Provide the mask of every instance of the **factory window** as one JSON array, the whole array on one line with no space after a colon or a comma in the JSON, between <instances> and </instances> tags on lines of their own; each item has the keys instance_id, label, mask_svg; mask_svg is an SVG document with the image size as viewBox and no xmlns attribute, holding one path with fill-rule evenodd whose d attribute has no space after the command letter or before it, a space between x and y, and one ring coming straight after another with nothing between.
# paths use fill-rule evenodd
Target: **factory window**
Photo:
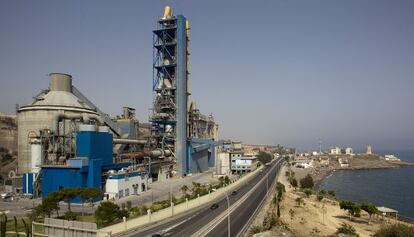
<instances>
[{"instance_id":1,"label":"factory window","mask_svg":"<svg viewBox=\"0 0 414 237\"><path fill-rule=\"evenodd\" d=\"M119 190L119 196L118 194L119 198L121 198L123 197L123 190Z\"/></svg>"},{"instance_id":2,"label":"factory window","mask_svg":"<svg viewBox=\"0 0 414 237\"><path fill-rule=\"evenodd\" d=\"M125 189L125 195L126 197L129 196L129 188Z\"/></svg>"}]
</instances>

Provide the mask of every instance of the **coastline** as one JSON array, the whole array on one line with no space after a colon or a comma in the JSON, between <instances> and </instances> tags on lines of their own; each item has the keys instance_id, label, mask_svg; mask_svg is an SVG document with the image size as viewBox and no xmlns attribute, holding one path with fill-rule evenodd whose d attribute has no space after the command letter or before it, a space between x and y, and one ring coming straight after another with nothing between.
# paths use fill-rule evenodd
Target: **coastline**
<instances>
[{"instance_id":1,"label":"coastline","mask_svg":"<svg viewBox=\"0 0 414 237\"><path fill-rule=\"evenodd\" d=\"M335 173L335 171L360 171L367 170L365 171L374 170L382 170L395 169L402 168L408 166L414 166L414 163L406 162L402 162L395 165L398 165L394 167L352 167L334 168L324 173L320 173L319 176L316 176L312 175L315 181L314 182L314 191L319 192L321 189L322 185L324 181ZM402 222L410 224L414 224L414 218L412 218L399 214L398 216L398 220ZM334 200L339 200L339 198L337 197L329 197Z\"/></svg>"}]
</instances>

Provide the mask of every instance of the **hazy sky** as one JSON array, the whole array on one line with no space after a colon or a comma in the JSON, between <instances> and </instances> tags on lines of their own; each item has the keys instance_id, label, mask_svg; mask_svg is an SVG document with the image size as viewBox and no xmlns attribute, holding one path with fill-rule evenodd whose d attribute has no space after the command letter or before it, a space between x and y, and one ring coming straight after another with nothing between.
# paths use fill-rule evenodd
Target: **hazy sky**
<instances>
[{"instance_id":1,"label":"hazy sky","mask_svg":"<svg viewBox=\"0 0 414 237\"><path fill-rule=\"evenodd\" d=\"M59 1L55 0L43 1L0 0L0 112L14 113L15 104L27 104L36 93L48 86L47 73L52 72L65 72L73 75L75 85L104 111L112 115L120 114L123 105L135 107L140 121L147 121L152 99L152 31L166 4L171 4L174 14L184 14L191 22L191 85L192 99L197 101L200 109L205 113L213 112L220 127L221 137L239 139L247 143L281 144L316 150L320 138L324 147L335 145L362 147L369 143L375 148L414 148L414 1L382 0L268 1L116 1Z\"/></svg>"}]
</instances>

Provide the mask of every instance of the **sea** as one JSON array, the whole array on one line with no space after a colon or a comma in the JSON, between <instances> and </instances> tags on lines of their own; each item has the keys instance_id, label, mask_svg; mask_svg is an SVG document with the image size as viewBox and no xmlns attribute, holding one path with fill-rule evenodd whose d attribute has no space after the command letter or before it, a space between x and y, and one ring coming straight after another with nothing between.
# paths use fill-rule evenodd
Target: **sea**
<instances>
[{"instance_id":1,"label":"sea","mask_svg":"<svg viewBox=\"0 0 414 237\"><path fill-rule=\"evenodd\" d=\"M327 190L334 190L338 199L344 199L356 202L370 202L378 206L383 206L394 209L399 211L399 215L409 219L414 220L414 166L406 166L401 168L389 169L367 170L347 170L335 171L322 182L320 188ZM414 150L385 150L376 152L381 155L392 154L398 157L403 161L414 162Z\"/></svg>"}]
</instances>

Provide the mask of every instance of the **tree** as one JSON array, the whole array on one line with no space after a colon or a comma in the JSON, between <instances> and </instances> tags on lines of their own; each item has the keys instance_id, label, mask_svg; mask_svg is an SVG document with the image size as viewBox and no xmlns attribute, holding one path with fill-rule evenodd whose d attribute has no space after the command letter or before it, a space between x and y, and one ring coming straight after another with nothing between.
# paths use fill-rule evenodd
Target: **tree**
<instances>
[{"instance_id":1,"label":"tree","mask_svg":"<svg viewBox=\"0 0 414 237\"><path fill-rule=\"evenodd\" d=\"M192 182L193 185L192 190L192 195L193 197L197 197L197 196L202 194L202 186L201 184L196 182ZM224 177L223 180L224 182Z\"/></svg>"},{"instance_id":2,"label":"tree","mask_svg":"<svg viewBox=\"0 0 414 237\"><path fill-rule=\"evenodd\" d=\"M350 221L352 216L358 217L360 216L361 208L356 204L350 201L345 200L341 200L343 201L340 201L340 209L347 210L350 216Z\"/></svg>"},{"instance_id":3,"label":"tree","mask_svg":"<svg viewBox=\"0 0 414 237\"><path fill-rule=\"evenodd\" d=\"M128 217L128 212L125 210L121 210L119 206L109 201L105 201L100 203L100 204L95 212L95 217L98 225L102 226L103 225L109 224L116 220L116 219L120 219L124 217Z\"/></svg>"},{"instance_id":4,"label":"tree","mask_svg":"<svg viewBox=\"0 0 414 237\"><path fill-rule=\"evenodd\" d=\"M279 182L278 181L276 187L277 193L277 197L278 201L281 201L282 196L285 191L286 193L285 185Z\"/></svg>"},{"instance_id":5,"label":"tree","mask_svg":"<svg viewBox=\"0 0 414 237\"><path fill-rule=\"evenodd\" d=\"M263 165L271 161L273 157L272 154L266 152L260 151L259 152L256 157L258 158L258 159Z\"/></svg>"},{"instance_id":6,"label":"tree","mask_svg":"<svg viewBox=\"0 0 414 237\"><path fill-rule=\"evenodd\" d=\"M306 188L308 189L312 189L314 186L314 182L312 177L308 174L308 175L300 180L300 184L301 188L306 189Z\"/></svg>"},{"instance_id":7,"label":"tree","mask_svg":"<svg viewBox=\"0 0 414 237\"><path fill-rule=\"evenodd\" d=\"M378 210L375 205L374 205L371 203L362 203L361 205L361 209L365 211L369 214L369 219L368 223L370 223L372 216L372 215L377 213L378 211Z\"/></svg>"},{"instance_id":8,"label":"tree","mask_svg":"<svg viewBox=\"0 0 414 237\"><path fill-rule=\"evenodd\" d=\"M338 228L337 229L336 233L339 234L344 234L348 236L357 236L357 237L359 236L356 231L354 227L345 223L342 223L340 227Z\"/></svg>"},{"instance_id":9,"label":"tree","mask_svg":"<svg viewBox=\"0 0 414 237\"><path fill-rule=\"evenodd\" d=\"M298 186L298 183L296 179L297 178L293 178L290 180L290 184L292 185L293 188L294 186L295 192Z\"/></svg>"},{"instance_id":10,"label":"tree","mask_svg":"<svg viewBox=\"0 0 414 237\"><path fill-rule=\"evenodd\" d=\"M293 209L290 209L289 212L290 217L291 221L291 225L293 225L293 221L295 213Z\"/></svg>"},{"instance_id":11,"label":"tree","mask_svg":"<svg viewBox=\"0 0 414 237\"><path fill-rule=\"evenodd\" d=\"M77 190L73 188L64 188L59 191L60 192L62 196L64 201L65 200L66 201L68 206L68 210L71 211L71 203L72 199L76 197L77 195Z\"/></svg>"},{"instance_id":12,"label":"tree","mask_svg":"<svg viewBox=\"0 0 414 237\"><path fill-rule=\"evenodd\" d=\"M219 186L222 187L223 187L225 183L225 180L224 176L221 176L218 178L219 182ZM194 183L193 181L193 185L194 187Z\"/></svg>"},{"instance_id":13,"label":"tree","mask_svg":"<svg viewBox=\"0 0 414 237\"><path fill-rule=\"evenodd\" d=\"M184 197L187 197L187 193L189 190L188 186L187 185L183 185L180 189L180 190L183 194Z\"/></svg>"},{"instance_id":14,"label":"tree","mask_svg":"<svg viewBox=\"0 0 414 237\"><path fill-rule=\"evenodd\" d=\"M227 175L224 177L224 181L226 185L229 185L230 183L230 179Z\"/></svg>"},{"instance_id":15,"label":"tree","mask_svg":"<svg viewBox=\"0 0 414 237\"><path fill-rule=\"evenodd\" d=\"M335 191L333 190L329 190L328 192L328 196L329 195L333 197L337 196L336 195Z\"/></svg>"},{"instance_id":16,"label":"tree","mask_svg":"<svg viewBox=\"0 0 414 237\"><path fill-rule=\"evenodd\" d=\"M312 190L308 189L305 189L304 192L307 198L308 197L309 199L310 195L312 195L313 191L312 193Z\"/></svg>"},{"instance_id":17,"label":"tree","mask_svg":"<svg viewBox=\"0 0 414 237\"><path fill-rule=\"evenodd\" d=\"M57 192L53 192L48 194L44 200L41 203L47 206L42 207L44 211L49 210L54 211L52 210L56 211L58 217L59 215L59 211L60 207L59 206L59 202L63 200L63 198L62 194L58 191Z\"/></svg>"},{"instance_id":18,"label":"tree","mask_svg":"<svg viewBox=\"0 0 414 237\"><path fill-rule=\"evenodd\" d=\"M299 205L299 208L302 204L305 205L305 203L303 199L304 198L299 197L295 199L295 201L298 207Z\"/></svg>"},{"instance_id":19,"label":"tree","mask_svg":"<svg viewBox=\"0 0 414 237\"><path fill-rule=\"evenodd\" d=\"M89 202L92 204L95 199L102 195L102 191L96 188L77 188L75 191L76 196L80 196L79 197L82 203L82 216L84 212L84 210L83 212L85 202Z\"/></svg>"}]
</instances>

